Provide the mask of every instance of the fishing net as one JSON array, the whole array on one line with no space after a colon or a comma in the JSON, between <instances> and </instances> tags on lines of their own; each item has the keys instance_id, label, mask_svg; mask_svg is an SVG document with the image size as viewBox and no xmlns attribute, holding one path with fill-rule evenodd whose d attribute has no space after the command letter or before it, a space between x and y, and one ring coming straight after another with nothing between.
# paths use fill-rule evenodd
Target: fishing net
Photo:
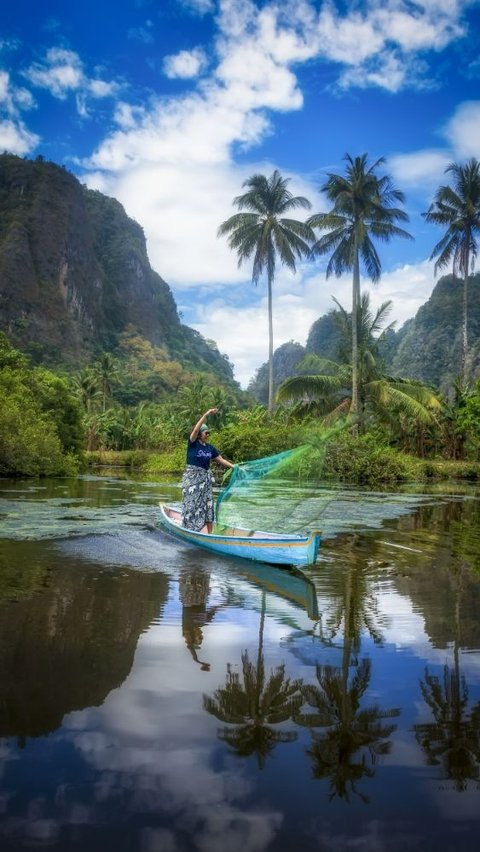
<instances>
[{"instance_id":1,"label":"fishing net","mask_svg":"<svg viewBox=\"0 0 480 852\"><path fill-rule=\"evenodd\" d=\"M329 430L318 437L293 449L235 466L228 483L217 499L216 512L216 525L219 532L234 527L276 532L303 533L321 527L321 517L332 497L318 486L318 473L322 466L327 444L333 430ZM312 482L312 470L316 474Z\"/></svg>"}]
</instances>

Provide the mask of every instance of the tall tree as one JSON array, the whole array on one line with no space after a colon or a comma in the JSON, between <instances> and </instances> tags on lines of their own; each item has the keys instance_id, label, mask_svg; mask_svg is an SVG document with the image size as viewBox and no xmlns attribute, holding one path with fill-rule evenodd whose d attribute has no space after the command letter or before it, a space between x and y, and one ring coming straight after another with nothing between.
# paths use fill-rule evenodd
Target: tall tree
<instances>
[{"instance_id":1,"label":"tall tree","mask_svg":"<svg viewBox=\"0 0 480 852\"><path fill-rule=\"evenodd\" d=\"M299 208L310 209L311 203L304 196L293 196L288 187L289 179L283 178L276 169L269 178L260 174L255 174L246 180L243 184L247 191L233 200L233 204L241 211L228 219L218 228L218 236L228 236L229 247L237 252L239 267L253 255L252 282L256 285L264 272L267 278L269 345L269 374L268 409L270 413L273 408L273 329L272 292L275 276L277 259L291 271L296 272L296 262L309 254L309 244L316 239L310 225L297 220L285 217L286 213Z\"/></svg>"},{"instance_id":2,"label":"tall tree","mask_svg":"<svg viewBox=\"0 0 480 852\"><path fill-rule=\"evenodd\" d=\"M107 397L111 396L112 388L112 382L118 371L118 366L113 356L107 352L103 352L99 360L94 366L94 371L98 378L100 383L102 396L102 411L105 412L106 408L106 403Z\"/></svg>"},{"instance_id":3,"label":"tall tree","mask_svg":"<svg viewBox=\"0 0 480 852\"><path fill-rule=\"evenodd\" d=\"M437 258L434 269L436 273L453 262L453 274L463 277L462 355L461 368L462 383L466 384L468 351L468 288L469 274L474 272L478 246L478 236L480 232L480 162L473 158L463 165L452 162L444 171L451 174L453 186L443 184L438 188L433 202L428 211L423 214L427 221L447 228L446 232L433 249L431 259Z\"/></svg>"},{"instance_id":4,"label":"tall tree","mask_svg":"<svg viewBox=\"0 0 480 852\"><path fill-rule=\"evenodd\" d=\"M306 222L312 227L326 232L313 244L312 253L317 256L331 253L326 272L327 279L332 273L338 277L347 272L353 272L352 287L352 398L350 411L354 418L358 417L359 401L358 391L359 381L358 348L358 311L360 300L360 268L361 262L370 280L377 282L381 275L381 263L373 242L374 238L385 242L396 236L412 239L411 235L395 223L408 221L408 215L396 205L404 202L404 194L394 187L390 175L377 175L378 168L386 161L381 157L369 166L367 154L355 157L345 154L347 164L344 176L329 172L328 178L321 188L333 206L329 212L315 214Z\"/></svg>"},{"instance_id":5,"label":"tall tree","mask_svg":"<svg viewBox=\"0 0 480 852\"><path fill-rule=\"evenodd\" d=\"M98 376L94 370L90 367L86 367L81 370L81 372L73 377L73 385L74 389L81 401L86 413L91 414L92 404L98 397L100 393L98 382Z\"/></svg>"}]
</instances>

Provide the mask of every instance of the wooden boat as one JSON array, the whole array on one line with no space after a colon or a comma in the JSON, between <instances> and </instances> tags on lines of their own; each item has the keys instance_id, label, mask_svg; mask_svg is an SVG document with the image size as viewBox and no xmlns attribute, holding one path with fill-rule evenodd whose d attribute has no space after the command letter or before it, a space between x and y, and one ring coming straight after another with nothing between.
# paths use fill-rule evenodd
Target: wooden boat
<instances>
[{"instance_id":1,"label":"wooden boat","mask_svg":"<svg viewBox=\"0 0 480 852\"><path fill-rule=\"evenodd\" d=\"M278 534L273 532L255 531L231 527L215 527L211 534L205 528L198 532L185 528L181 523L181 515L180 510L160 503L160 521L166 530L177 538L194 545L202 547L216 553L244 558L276 565L296 566L313 564L316 560L321 540L321 532L316 530L305 536L294 534Z\"/></svg>"}]
</instances>

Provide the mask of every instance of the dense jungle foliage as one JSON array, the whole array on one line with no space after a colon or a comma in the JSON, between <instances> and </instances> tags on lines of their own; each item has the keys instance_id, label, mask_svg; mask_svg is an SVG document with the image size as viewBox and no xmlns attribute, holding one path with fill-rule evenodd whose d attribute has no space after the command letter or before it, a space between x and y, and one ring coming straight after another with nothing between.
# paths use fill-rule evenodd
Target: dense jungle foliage
<instances>
[{"instance_id":1,"label":"dense jungle foliage","mask_svg":"<svg viewBox=\"0 0 480 852\"><path fill-rule=\"evenodd\" d=\"M167 473L179 474L184 467L186 439L200 412L218 406L219 414L211 418L212 441L222 454L236 463L266 456L309 442L313 450L304 458L299 476L311 479L329 478L368 483L420 480L424 477L453 475L478 479L480 467L480 381L470 393L459 392L454 403L443 400L429 423L423 423L407 412L400 419L378 409L371 417L366 434L355 437L346 426L324 440L325 430L317 412L306 413L291 405L278 405L273 415L268 415L266 408L198 375L161 402L146 401L130 404L128 388L143 379L148 390L155 377L155 369L148 371L144 363L136 362L139 374L134 374L132 360L116 361L107 353L81 373L61 376L40 367L32 366L25 355L13 348L3 333L0 337L0 471L1 475L74 475L88 463L132 465L155 477Z\"/></svg>"}]
</instances>

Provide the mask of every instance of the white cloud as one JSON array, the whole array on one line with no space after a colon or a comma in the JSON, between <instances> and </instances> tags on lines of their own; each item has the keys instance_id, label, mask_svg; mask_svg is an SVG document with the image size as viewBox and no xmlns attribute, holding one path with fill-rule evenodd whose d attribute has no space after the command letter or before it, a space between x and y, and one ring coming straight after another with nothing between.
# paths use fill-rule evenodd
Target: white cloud
<instances>
[{"instance_id":1,"label":"white cloud","mask_svg":"<svg viewBox=\"0 0 480 852\"><path fill-rule=\"evenodd\" d=\"M342 89L349 89L353 87L365 89L373 87L377 87L395 94L408 85L424 88L428 85L423 78L423 74L426 69L426 63L413 59L406 63L404 57L397 53L385 50L345 71L340 76L338 85Z\"/></svg>"},{"instance_id":2,"label":"white cloud","mask_svg":"<svg viewBox=\"0 0 480 852\"><path fill-rule=\"evenodd\" d=\"M427 259L417 264L407 264L390 271L384 273L378 285L374 285L368 281L362 282L362 289L369 291L372 308L378 308L383 301L392 300L393 306L390 321L396 320L398 330L406 320L414 316L422 305L429 299L435 283L433 268L433 263Z\"/></svg>"},{"instance_id":3,"label":"white cloud","mask_svg":"<svg viewBox=\"0 0 480 852\"><path fill-rule=\"evenodd\" d=\"M256 42L249 43L240 43L237 48L231 47L218 67L216 73L217 77L225 87L229 102L246 111L254 109L266 108L283 111L299 109L303 103L303 97L298 87L295 75L286 67L275 62L271 55L260 50Z\"/></svg>"},{"instance_id":4,"label":"white cloud","mask_svg":"<svg viewBox=\"0 0 480 852\"><path fill-rule=\"evenodd\" d=\"M118 101L115 106L114 119L115 123L123 130L127 130L132 129L139 125L145 118L145 111L143 107L132 105L122 101Z\"/></svg>"},{"instance_id":5,"label":"white cloud","mask_svg":"<svg viewBox=\"0 0 480 852\"><path fill-rule=\"evenodd\" d=\"M480 101L468 101L458 105L453 115L443 129L442 134L449 144L449 147L416 151L408 154L398 154L389 158L388 167L395 180L413 189L417 186L431 190L432 186L438 185L446 181L445 170L449 163L471 157L480 158Z\"/></svg>"},{"instance_id":6,"label":"white cloud","mask_svg":"<svg viewBox=\"0 0 480 852\"><path fill-rule=\"evenodd\" d=\"M22 156L26 155L34 149L40 141L37 135L29 131L20 121L4 120L0 122L0 150L10 152Z\"/></svg>"},{"instance_id":7,"label":"white cloud","mask_svg":"<svg viewBox=\"0 0 480 852\"><path fill-rule=\"evenodd\" d=\"M451 120L448 123L445 129L445 135L453 147L456 157L465 158L473 157L480 158L480 101L470 101L460 104Z\"/></svg>"},{"instance_id":8,"label":"white cloud","mask_svg":"<svg viewBox=\"0 0 480 852\"><path fill-rule=\"evenodd\" d=\"M47 51L44 61L32 64L24 73L25 78L34 86L48 90L52 96L64 101L70 94L75 93L77 112L83 117L88 116L87 97L96 99L115 96L118 92L120 87L117 83L96 78L89 79L85 74L83 64L78 54L73 51L56 47Z\"/></svg>"},{"instance_id":9,"label":"white cloud","mask_svg":"<svg viewBox=\"0 0 480 852\"><path fill-rule=\"evenodd\" d=\"M318 28L322 54L331 60L349 65L356 65L381 51L385 39L373 20L363 16L359 11L351 10L343 19L331 5L327 3L321 9L318 20Z\"/></svg>"},{"instance_id":10,"label":"white cloud","mask_svg":"<svg viewBox=\"0 0 480 852\"><path fill-rule=\"evenodd\" d=\"M200 48L196 48L190 51L183 50L176 54L165 57L164 62L164 71L167 77L172 79L176 78L185 79L197 77L204 69L207 63L207 59L204 51Z\"/></svg>"},{"instance_id":11,"label":"white cloud","mask_svg":"<svg viewBox=\"0 0 480 852\"><path fill-rule=\"evenodd\" d=\"M98 79L92 79L87 82L87 87L92 96L96 98L113 97L118 91L118 85L114 82L109 82L96 78Z\"/></svg>"},{"instance_id":12,"label":"white cloud","mask_svg":"<svg viewBox=\"0 0 480 852\"><path fill-rule=\"evenodd\" d=\"M378 25L393 42L406 51L411 51L427 49L438 50L443 48L451 41L464 35L464 29L458 20L459 12L459 4L455 2L437 3L418 3L415 8L408 8L406 4L388 4L389 8L381 6L376 13L376 18Z\"/></svg>"},{"instance_id":13,"label":"white cloud","mask_svg":"<svg viewBox=\"0 0 480 852\"><path fill-rule=\"evenodd\" d=\"M453 40L461 38L465 32L460 22L461 5L457 3L419 3L414 6L396 0L386 0L386 2L370 2L362 12L356 7L349 9L343 17L329 2L323 5L318 15L317 30L310 24L309 33L316 45L316 54L346 66L339 79L340 88L360 87L365 88L373 86L396 92L408 85L425 86L428 67L426 62L414 56L415 52L439 51Z\"/></svg>"},{"instance_id":14,"label":"white cloud","mask_svg":"<svg viewBox=\"0 0 480 852\"><path fill-rule=\"evenodd\" d=\"M83 70L81 61L77 54L72 51L61 48L50 48L47 52L44 62L35 63L29 67L25 73L25 77L34 85L40 88L48 89L54 97L64 99L71 90L76 91L83 83Z\"/></svg>"},{"instance_id":15,"label":"white cloud","mask_svg":"<svg viewBox=\"0 0 480 852\"><path fill-rule=\"evenodd\" d=\"M448 152L439 149L435 150L424 150L402 155L397 155L389 158L388 163L389 170L396 181L414 186L427 183L438 183L444 171L451 159Z\"/></svg>"},{"instance_id":16,"label":"white cloud","mask_svg":"<svg viewBox=\"0 0 480 852\"><path fill-rule=\"evenodd\" d=\"M10 75L7 71L0 70L0 108L6 113L11 116L16 116L23 109L31 109L34 105L34 100L30 92L24 88L13 85L11 80Z\"/></svg>"}]
</instances>

